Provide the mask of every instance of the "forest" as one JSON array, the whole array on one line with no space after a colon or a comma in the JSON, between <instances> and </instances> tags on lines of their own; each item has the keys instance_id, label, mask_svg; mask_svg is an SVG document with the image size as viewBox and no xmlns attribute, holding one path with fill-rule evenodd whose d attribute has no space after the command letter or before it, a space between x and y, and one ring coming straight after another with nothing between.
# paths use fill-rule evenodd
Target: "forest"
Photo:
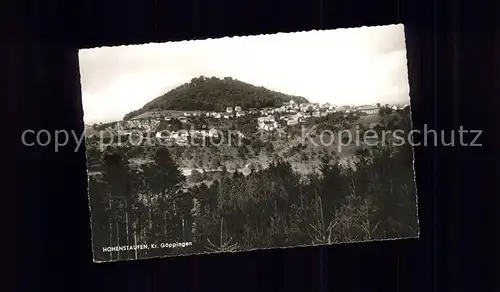
<instances>
[{"instance_id":1,"label":"forest","mask_svg":"<svg viewBox=\"0 0 500 292\"><path fill-rule=\"evenodd\" d=\"M232 252L256 249L330 244L337 243L418 236L416 193L413 168L413 149L409 144L398 147L378 147L376 151L357 151L356 167L347 169L340 165L337 153L322 153L320 168L317 173L303 175L295 172L287 161L277 157L267 168L254 170L248 175L224 171L218 179L186 187L186 179L167 147L156 148L152 162L138 168L129 162L127 150L119 147L110 147L100 154L102 174L89 176L90 205L92 216L92 225L94 256L95 261L121 260L174 255L219 252ZM102 247L174 242L192 242L190 246L171 248L104 252Z\"/></svg>"}]
</instances>

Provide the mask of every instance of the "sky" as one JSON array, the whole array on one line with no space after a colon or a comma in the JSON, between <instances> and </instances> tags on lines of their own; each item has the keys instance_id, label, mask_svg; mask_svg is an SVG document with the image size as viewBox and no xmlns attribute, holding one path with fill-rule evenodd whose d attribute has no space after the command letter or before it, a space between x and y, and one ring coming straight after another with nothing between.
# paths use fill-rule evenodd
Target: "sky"
<instances>
[{"instance_id":1,"label":"sky","mask_svg":"<svg viewBox=\"0 0 500 292\"><path fill-rule=\"evenodd\" d=\"M79 54L84 120L86 124L121 120L126 113L141 108L144 104L195 77L202 75L209 77L213 76L222 78L229 76L248 83L292 95L302 96L313 102L322 103L362 105L366 104L409 103L409 93L404 25L385 26L341 29L213 39L98 48L80 50Z\"/></svg>"}]
</instances>

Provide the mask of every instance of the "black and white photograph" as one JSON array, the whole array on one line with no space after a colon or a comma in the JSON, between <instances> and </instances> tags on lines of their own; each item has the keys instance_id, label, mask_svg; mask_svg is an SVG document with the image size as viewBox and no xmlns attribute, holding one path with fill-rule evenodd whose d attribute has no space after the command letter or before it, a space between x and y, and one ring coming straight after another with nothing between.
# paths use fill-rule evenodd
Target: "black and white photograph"
<instances>
[{"instance_id":1,"label":"black and white photograph","mask_svg":"<svg viewBox=\"0 0 500 292\"><path fill-rule=\"evenodd\" d=\"M415 179L410 97L404 26L394 25L287 33L82 49L79 54L88 178L88 190L94 262L104 262L215 253L251 252L264 249L293 248L419 237L417 194Z\"/></svg>"}]
</instances>

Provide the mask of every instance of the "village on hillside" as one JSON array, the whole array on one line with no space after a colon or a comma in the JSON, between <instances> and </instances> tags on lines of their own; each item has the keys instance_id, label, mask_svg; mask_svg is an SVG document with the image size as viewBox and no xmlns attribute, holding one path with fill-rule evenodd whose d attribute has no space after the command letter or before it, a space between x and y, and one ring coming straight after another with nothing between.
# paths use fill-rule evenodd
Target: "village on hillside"
<instances>
[{"instance_id":1,"label":"village on hillside","mask_svg":"<svg viewBox=\"0 0 500 292\"><path fill-rule=\"evenodd\" d=\"M338 106L327 103L323 104L313 103L298 103L291 100L276 107L254 108L246 109L240 106L228 107L224 112L206 111L152 110L127 120L97 125L87 130L86 143L89 175L101 175L101 164L98 158L102 152L111 147L127 147L130 164L140 168L151 162L149 152L133 149L157 149L164 146L171 151L183 174L193 182L204 182L210 184L212 180L207 174L215 174L223 170L232 173L237 172L247 175L251 173L252 169L265 168L274 160L280 157L291 163L292 169L303 174L314 173L318 171L321 153L337 153L340 163L348 167L354 167L355 152L365 149L372 154L377 138L368 145L364 140L359 143L340 141L337 136L335 143L329 146L315 147L306 141L301 141L301 130L321 125L336 132L351 132L353 137L358 126L362 129L387 128L381 116L385 113L403 112L409 108L408 104L395 104L354 106L350 105ZM229 142L233 136L240 144ZM196 174L202 173L205 179L198 179ZM210 142L218 147L210 147ZM220 141L227 142L223 146Z\"/></svg>"},{"instance_id":2,"label":"village on hillside","mask_svg":"<svg viewBox=\"0 0 500 292\"><path fill-rule=\"evenodd\" d=\"M189 129L189 131L165 131L162 129L158 132L158 128L162 120L169 122L176 120L183 124L188 124L193 118L202 119L228 120L241 118L247 116L255 117L257 124L256 131L262 131L271 132L279 130L281 126L293 126L304 122L311 118L316 118L325 117L330 114L337 113L342 113L346 116L350 114L357 115L377 115L381 107L390 109L394 111L406 108L408 104L365 105L361 106L346 105L340 106L336 106L329 103L320 104L318 103L297 103L291 100L278 107L269 107L260 109L252 108L245 109L240 106L227 107L225 112L197 111L150 111L130 119L106 124L96 124L91 127L95 130L108 131L114 131L119 135L131 135L133 130L140 130L148 132L155 132L155 137L159 139L167 139L175 141L181 145L186 142L188 136L201 137L215 137L220 134L219 129L213 128L207 129L206 125L199 129ZM92 138L97 134L90 133L87 137Z\"/></svg>"}]
</instances>

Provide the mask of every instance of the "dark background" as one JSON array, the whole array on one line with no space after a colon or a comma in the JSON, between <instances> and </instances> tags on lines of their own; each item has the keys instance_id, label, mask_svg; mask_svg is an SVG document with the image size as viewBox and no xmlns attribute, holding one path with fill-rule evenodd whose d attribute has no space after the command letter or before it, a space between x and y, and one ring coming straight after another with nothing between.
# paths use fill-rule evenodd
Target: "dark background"
<instances>
[{"instance_id":1,"label":"dark background","mask_svg":"<svg viewBox=\"0 0 500 292\"><path fill-rule=\"evenodd\" d=\"M15 197L20 203L19 220L5 219L5 226L17 233L15 253L7 249L6 256L13 256L21 276L16 285L24 286L19 291L243 291L458 291L499 291L498 280L492 277L498 274L498 243L493 236L499 229L493 209L498 207L498 174L494 150L495 132L487 130L498 124L493 90L498 90L498 15L494 17L495 1L484 7L458 1L307 1L193 1L103 0L13 2L4 19L3 65L8 106L3 125L9 130L14 123L13 139L2 138L3 145L14 149L5 159L7 172L17 175L5 189L5 197ZM231 255L212 255L104 264L92 264L89 215L86 188L85 152L73 153L69 146L56 153L49 147L22 147L19 136L24 129L83 129L77 49L90 47L228 36L405 23L414 127L422 129L424 122L430 128L449 130L461 125L468 129L483 129L482 148L453 148L429 147L416 149L416 167L421 233L420 239L242 253ZM6 202L7 215L12 205Z\"/></svg>"}]
</instances>

